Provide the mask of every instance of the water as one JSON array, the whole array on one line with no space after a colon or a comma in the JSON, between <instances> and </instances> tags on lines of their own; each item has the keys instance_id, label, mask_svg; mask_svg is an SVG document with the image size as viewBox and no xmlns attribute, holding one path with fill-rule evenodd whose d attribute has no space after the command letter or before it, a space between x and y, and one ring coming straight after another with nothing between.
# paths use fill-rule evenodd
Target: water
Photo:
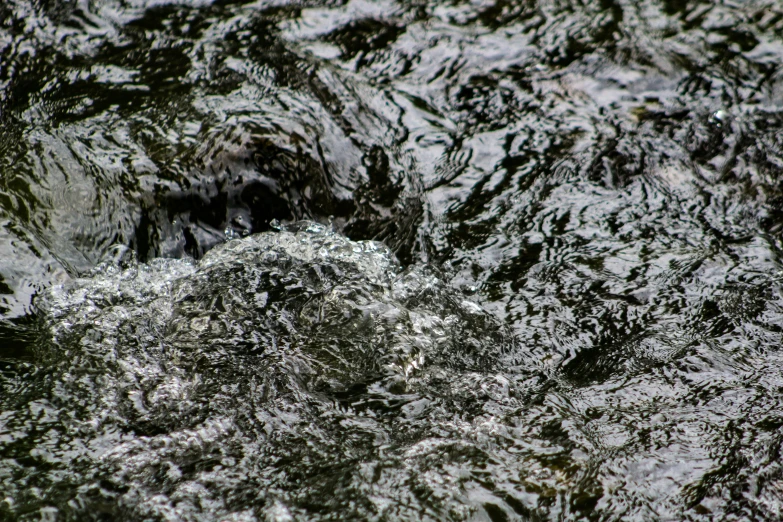
<instances>
[{"instance_id":1,"label":"water","mask_svg":"<svg viewBox=\"0 0 783 522\"><path fill-rule=\"evenodd\" d=\"M364 518L374 512L403 517L434 509L406 489L408 481L423 479L418 470L432 454L454 446L468 454L482 452L470 436L443 442L443 434L454 430L453 419L482 387L508 401L509 379L495 373L517 361L511 336L476 304L450 292L435 275L422 268L402 271L387 248L378 243L353 243L322 226L306 222L287 230L238 239L211 250L198 264L181 260L157 260L145 265L126 260L124 269L113 263L100 264L92 277L53 287L38 303L53 342L38 344L39 357L58 370L42 375L33 392L49 391L31 402L62 422L59 436L16 433L38 448L31 453L61 470L45 472L60 491L62 516L77 518L96 514L137 519L249 520L270 510L312 517L323 511ZM36 502L32 492L42 470L23 469L17 461L15 481L7 494L21 504ZM433 484L432 489L450 510L464 511L457 488ZM16 411L6 421L12 427L41 421L38 410ZM368 497L367 475L383 479L387 484Z\"/></svg>"},{"instance_id":2,"label":"water","mask_svg":"<svg viewBox=\"0 0 783 522\"><path fill-rule=\"evenodd\" d=\"M298 520L329 519L578 520L776 520L783 516L783 427L781 214L783 13L775 2L290 2L13 1L0 8L0 387L0 517L12 520Z\"/></svg>"}]
</instances>

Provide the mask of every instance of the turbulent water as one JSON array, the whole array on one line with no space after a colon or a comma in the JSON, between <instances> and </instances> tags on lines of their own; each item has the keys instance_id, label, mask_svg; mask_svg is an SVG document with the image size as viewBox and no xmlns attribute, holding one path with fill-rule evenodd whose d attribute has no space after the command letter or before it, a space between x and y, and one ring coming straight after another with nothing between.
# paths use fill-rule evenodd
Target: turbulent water
<instances>
[{"instance_id":1,"label":"turbulent water","mask_svg":"<svg viewBox=\"0 0 783 522\"><path fill-rule=\"evenodd\" d=\"M33 387L53 391L30 403L36 411L24 420L35 423L41 410L58 422L57 436L18 433L26 446L60 470L50 471L64 515L79 519L87 514L136 519L254 520L259 513L278 521L291 516L365 518L375 513L394 518L431 512L467 513L469 503L458 481L443 484L444 472L436 467L444 452L479 463L489 458L475 437L488 430L454 418L458 415L480 416L489 403L473 404L478 397L497 402L496 409L511 406L509 379L496 372L517 362L510 339L492 318L423 269L400 270L389 250L377 243L353 243L319 225L304 223L293 229L235 240L210 251L201 261L157 260L147 264L100 264L93 277L54 287L39 304L54 342L40 345L41 358L59 369L42 377ZM39 476L18 480L6 493L19 504L35 499Z\"/></svg>"},{"instance_id":2,"label":"turbulent water","mask_svg":"<svg viewBox=\"0 0 783 522\"><path fill-rule=\"evenodd\" d=\"M780 520L783 516L783 13L776 1L413 1L8 0L0 8L0 520Z\"/></svg>"}]
</instances>

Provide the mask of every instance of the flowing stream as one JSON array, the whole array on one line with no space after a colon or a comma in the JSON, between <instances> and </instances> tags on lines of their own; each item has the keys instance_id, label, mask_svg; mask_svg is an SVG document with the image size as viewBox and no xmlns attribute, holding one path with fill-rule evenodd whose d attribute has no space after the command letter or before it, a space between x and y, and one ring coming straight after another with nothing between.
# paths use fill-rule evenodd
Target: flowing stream
<instances>
[{"instance_id":1,"label":"flowing stream","mask_svg":"<svg viewBox=\"0 0 783 522\"><path fill-rule=\"evenodd\" d=\"M777 1L625 0L256 0L7 0L0 5L0 520L16 521L605 520L781 520L783 513L783 9Z\"/></svg>"}]
</instances>

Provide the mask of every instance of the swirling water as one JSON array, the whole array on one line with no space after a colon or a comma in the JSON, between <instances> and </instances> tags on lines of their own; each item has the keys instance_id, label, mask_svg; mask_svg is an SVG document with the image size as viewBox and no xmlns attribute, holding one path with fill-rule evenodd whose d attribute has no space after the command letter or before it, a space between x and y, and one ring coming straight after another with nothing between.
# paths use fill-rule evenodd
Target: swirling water
<instances>
[{"instance_id":1,"label":"swirling water","mask_svg":"<svg viewBox=\"0 0 783 522\"><path fill-rule=\"evenodd\" d=\"M0 518L12 520L517 520L777 520L783 517L782 267L783 10L774 2L572 1L317 1L11 0L0 9Z\"/></svg>"}]
</instances>

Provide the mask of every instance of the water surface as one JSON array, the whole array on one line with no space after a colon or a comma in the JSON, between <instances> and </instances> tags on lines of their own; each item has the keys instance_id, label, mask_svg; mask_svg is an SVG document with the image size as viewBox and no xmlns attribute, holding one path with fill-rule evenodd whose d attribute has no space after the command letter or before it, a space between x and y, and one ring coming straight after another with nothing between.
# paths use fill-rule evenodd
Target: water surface
<instances>
[{"instance_id":1,"label":"water surface","mask_svg":"<svg viewBox=\"0 0 783 522\"><path fill-rule=\"evenodd\" d=\"M230 2L11 0L0 7L0 486L0 517L12 520L308 520L327 519L424 520L776 520L783 516L783 404L781 231L783 227L783 11L775 2L535 1Z\"/></svg>"}]
</instances>

